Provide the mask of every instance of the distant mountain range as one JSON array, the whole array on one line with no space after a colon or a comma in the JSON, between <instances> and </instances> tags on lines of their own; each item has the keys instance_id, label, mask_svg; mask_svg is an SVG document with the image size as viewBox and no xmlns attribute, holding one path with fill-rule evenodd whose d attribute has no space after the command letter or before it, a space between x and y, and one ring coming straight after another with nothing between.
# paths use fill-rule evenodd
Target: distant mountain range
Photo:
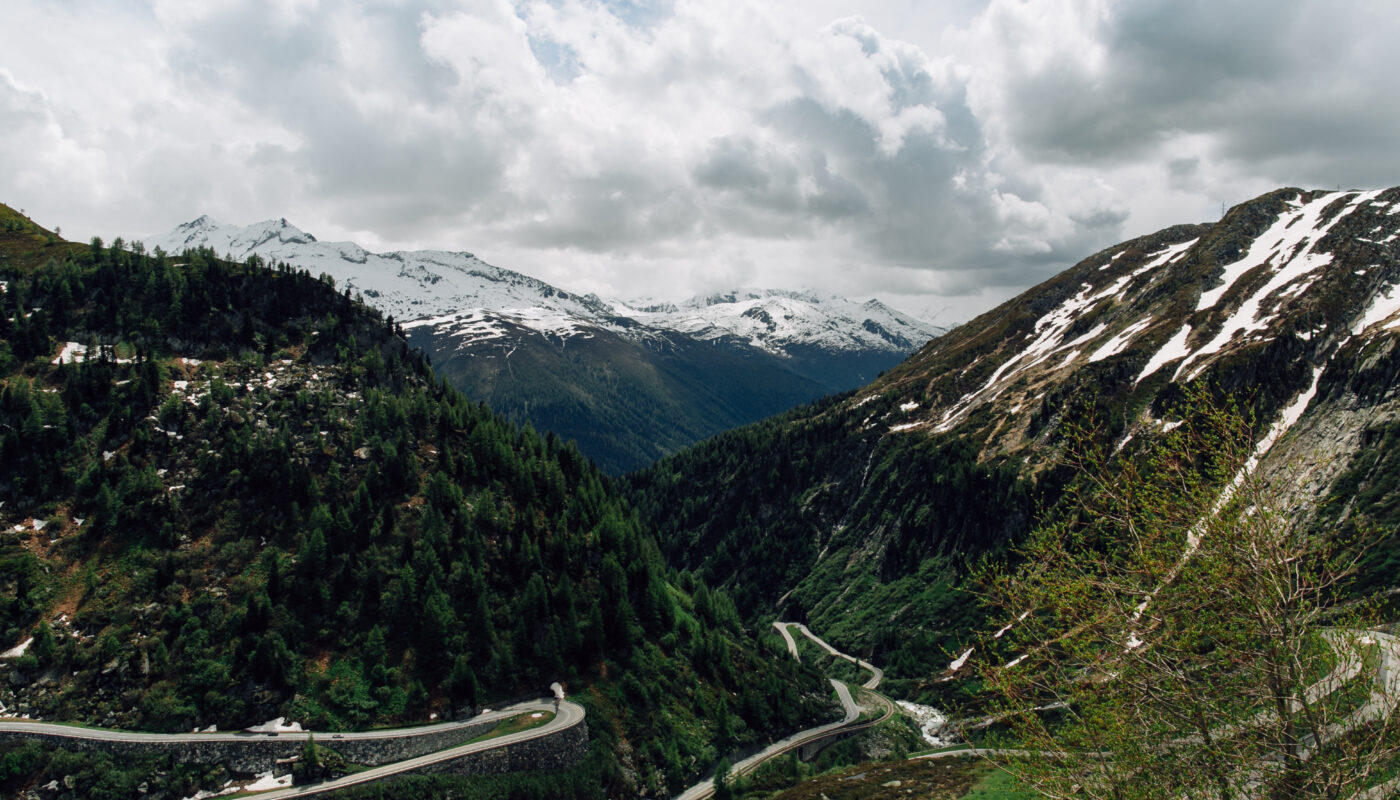
<instances>
[{"instance_id":1,"label":"distant mountain range","mask_svg":"<svg viewBox=\"0 0 1400 800\"><path fill-rule=\"evenodd\" d=\"M201 246L240 261L253 256L326 275L395 319L413 343L430 354L438 371L463 391L513 419L575 441L608 472L632 471L706 436L782 411L803 402L865 384L943 331L874 300L863 303L811 292L747 289L671 304L613 301L570 292L522 274L493 266L466 252L432 251L372 253L350 242L322 242L281 218L243 227L220 224L205 216L143 242L173 254Z\"/></svg>"}]
</instances>

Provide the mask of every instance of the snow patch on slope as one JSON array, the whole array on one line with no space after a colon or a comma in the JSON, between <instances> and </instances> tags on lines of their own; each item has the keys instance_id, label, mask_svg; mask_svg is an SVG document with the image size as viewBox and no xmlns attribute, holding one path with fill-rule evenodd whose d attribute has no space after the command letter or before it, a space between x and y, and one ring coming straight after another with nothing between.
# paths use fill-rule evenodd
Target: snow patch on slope
<instances>
[{"instance_id":1,"label":"snow patch on slope","mask_svg":"<svg viewBox=\"0 0 1400 800\"><path fill-rule=\"evenodd\" d=\"M1202 293L1197 305L1197 311L1214 307L1229 289L1246 273L1279 257L1284 259L1278 267L1288 267L1296 261L1303 262L1291 268L1299 275L1331 262L1331 254L1314 254L1312 250L1317 241L1339 220L1362 200L1358 199L1345 211L1336 215L1326 227L1318 229L1320 217L1323 211L1337 199L1352 193L1348 192L1325 193L1313 201L1296 205L1293 211L1282 214L1272 227L1254 240L1245 256L1226 267L1219 286ZM1374 192L1362 197L1367 200L1380 192Z\"/></svg>"},{"instance_id":2,"label":"snow patch on slope","mask_svg":"<svg viewBox=\"0 0 1400 800\"><path fill-rule=\"evenodd\" d=\"M1185 255L1200 239L1196 238L1174 245L1167 246L1163 250L1148 257L1153 259L1132 273L1135 276L1159 267L1175 262Z\"/></svg>"},{"instance_id":3,"label":"snow patch on slope","mask_svg":"<svg viewBox=\"0 0 1400 800\"><path fill-rule=\"evenodd\" d=\"M1392 285L1386 289L1384 293L1376 295L1360 320L1353 325L1351 330L1354 335L1359 334L1374 324L1384 321L1391 320L1384 326L1385 330L1400 327L1400 319L1390 319L1400 313L1400 285Z\"/></svg>"},{"instance_id":4,"label":"snow patch on slope","mask_svg":"<svg viewBox=\"0 0 1400 800\"><path fill-rule=\"evenodd\" d=\"M1091 283L1084 283L1077 294L1037 321L1032 334L1034 338L1019 352L1011 356L998 367L982 387L962 397L946 411L935 430L943 432L952 428L977 404L994 400L1016 377L1062 351L1072 350L1056 364L1055 369L1067 368L1081 353L1076 349L1096 339L1108 329L1107 323L1098 323L1091 330L1065 342L1068 331L1089 311L1105 300L1124 301L1130 283L1138 276L1172 263L1184 257L1197 242L1198 238L1167 246L1151 255L1143 265L1104 288L1098 290ZM1135 324L1092 352L1090 361L1101 360L1123 350L1134 335L1149 325L1151 321L1142 321Z\"/></svg>"},{"instance_id":5,"label":"snow patch on slope","mask_svg":"<svg viewBox=\"0 0 1400 800\"><path fill-rule=\"evenodd\" d=\"M1317 279L1319 271L1332 262L1332 254L1316 251L1316 246L1338 222L1364 203L1373 200L1381 191L1361 192L1325 192L1309 202L1296 197L1286 201L1288 208L1269 229L1255 239L1243 257L1225 267L1219 285L1202 293L1195 308L1199 312L1216 308L1225 295L1247 274L1261 268L1269 270L1269 280L1242 300L1210 341L1194 350L1186 344L1193 327L1188 322L1154 354L1137 378L1138 383L1170 362L1180 360L1172 380L1178 379L1188 367L1250 336L1267 330L1275 317L1264 313L1266 301L1276 295L1281 299L1299 296ZM1352 198L1347 205L1326 222L1321 219L1327 208L1342 198ZM1188 374L1188 379L1198 376L1206 366L1201 363Z\"/></svg>"},{"instance_id":6,"label":"snow patch on slope","mask_svg":"<svg viewBox=\"0 0 1400 800\"><path fill-rule=\"evenodd\" d=\"M1267 283L1244 300L1212 340L1191 354L1177 367L1176 376L1180 376L1190 364L1220 351L1228 344L1252 333L1267 330L1272 317L1261 318L1262 303L1274 293L1298 281L1294 296L1306 290L1317 277L1316 271L1332 262L1332 253L1315 253L1315 245L1333 226L1361 203L1380 194L1376 191L1358 195L1348 207L1323 226L1319 227L1319 218L1323 210L1344 193L1327 194L1307 204L1294 215L1282 217L1270 230L1254 242L1245 258L1227 267L1227 280L1222 286L1203 294L1197 309L1212 308L1241 275L1261 265L1271 266L1275 272ZM1187 376L1192 379L1201 372L1202 366ZM1282 260L1273 264L1275 257Z\"/></svg>"},{"instance_id":7,"label":"snow patch on slope","mask_svg":"<svg viewBox=\"0 0 1400 800\"><path fill-rule=\"evenodd\" d=\"M1149 318L1134 323L1094 351L1088 358L1089 363L1097 362L1121 353L1138 333L1150 326L1153 320Z\"/></svg>"}]
</instances>

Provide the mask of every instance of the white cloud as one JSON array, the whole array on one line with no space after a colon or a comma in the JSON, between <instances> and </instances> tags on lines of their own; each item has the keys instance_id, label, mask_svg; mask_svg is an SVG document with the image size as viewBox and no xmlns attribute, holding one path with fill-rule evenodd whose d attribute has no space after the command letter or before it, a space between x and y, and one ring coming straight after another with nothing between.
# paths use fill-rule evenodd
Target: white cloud
<instances>
[{"instance_id":1,"label":"white cloud","mask_svg":"<svg viewBox=\"0 0 1400 800\"><path fill-rule=\"evenodd\" d=\"M308 0L155 1L149 6L18 0L0 31L0 147L25 157L0 160L0 198L77 237L154 232L206 212L233 222L285 216L323 238L353 238L372 248L424 246L469 249L490 260L581 291L672 296L734 284L808 285L935 309L947 297L967 315L1130 233L1213 217L1222 202L1234 203L1280 184L1395 184L1400 113L1382 100L1400 89L1389 55L1400 15L1378 0L1353 4L1137 0L964 0L931 8L914 0L865 3L856 18L840 2L481 0L324 4ZM64 30L63 49L33 32Z\"/></svg>"}]
</instances>

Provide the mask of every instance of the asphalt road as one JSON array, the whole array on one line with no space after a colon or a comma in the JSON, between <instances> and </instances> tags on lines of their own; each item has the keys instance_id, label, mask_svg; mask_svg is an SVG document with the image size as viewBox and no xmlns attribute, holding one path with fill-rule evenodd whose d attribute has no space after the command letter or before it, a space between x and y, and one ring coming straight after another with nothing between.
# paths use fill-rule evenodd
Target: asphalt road
<instances>
[{"instance_id":1,"label":"asphalt road","mask_svg":"<svg viewBox=\"0 0 1400 800\"><path fill-rule=\"evenodd\" d=\"M0 722L0 731L29 732L74 739L152 743L202 743L228 741L247 741L252 738L272 737L301 741L313 736L322 744L333 746L336 741L409 738L485 722L500 721L525 713L555 711L554 700L539 700L521 703L474 717L469 720L406 728L351 732L300 731L271 734L239 732L164 734L134 732L38 722ZM331 781L256 794L257 798L303 797L381 779L471 754L548 736L576 725L584 720L585 712L581 706L567 700L560 702L555 718L543 726L479 742L466 744L417 757L377 767Z\"/></svg>"},{"instance_id":2,"label":"asphalt road","mask_svg":"<svg viewBox=\"0 0 1400 800\"><path fill-rule=\"evenodd\" d=\"M798 732L731 766L730 776L746 775L768 760L829 736L838 731L851 732L874 726L886 720L896 712L894 703L873 691L883 678L883 671L869 663L840 652L813 634L805 625L798 623L773 622L774 626L785 639L789 653L800 662L796 644L787 626L795 626L806 636L829 653L848 660L873 673L861 688L872 690L869 695L882 705L884 710L880 717L864 722L858 722L861 710L852 695L849 687L841 681L830 679L844 710L844 718L835 722ZM714 787L712 779L697 784L676 796L672 800L705 800L713 796Z\"/></svg>"},{"instance_id":3,"label":"asphalt road","mask_svg":"<svg viewBox=\"0 0 1400 800\"><path fill-rule=\"evenodd\" d=\"M485 741L467 744L367 770L330 781L256 794L258 800L272 800L304 797L383 779L475 753L548 736L577 725L584 720L585 712L581 706L567 700L560 702L558 712L554 719L539 728L513 733ZM534 711L554 711L554 700L521 703L494 713L506 717Z\"/></svg>"},{"instance_id":4,"label":"asphalt road","mask_svg":"<svg viewBox=\"0 0 1400 800\"><path fill-rule=\"evenodd\" d=\"M1355 648L1355 644L1375 644L1377 648L1377 668L1367 700L1346 718L1330 726L1323 733L1324 744L1365 724L1392 715L1400 703L1400 638L1378 631L1345 632L1330 630L1323 633L1337 655L1337 660L1330 673L1303 691L1309 703L1315 702L1341 689L1363 670L1363 659ZM1034 751L1008 749L964 748L914 756L910 759L935 759L967 757L1012 758L1036 755ZM1394 778L1351 795L1351 800L1378 800L1400 796L1400 778ZM1238 728L1273 719L1273 713L1265 711L1248 721L1220 728L1218 733L1229 734ZM1199 743L1199 737L1193 736L1167 743L1163 747ZM1309 750L1316 750L1317 742L1312 740L1304 745Z\"/></svg>"},{"instance_id":5,"label":"asphalt road","mask_svg":"<svg viewBox=\"0 0 1400 800\"><path fill-rule=\"evenodd\" d=\"M775 621L773 624L783 637L790 653L795 658L800 661L796 644L789 630L789 626L795 627L808 638L828 653L836 657L843 658L872 673L872 677L862 684L862 688L875 690L883 678L883 671L879 668L868 662L842 652L838 650L811 632L805 624Z\"/></svg>"},{"instance_id":6,"label":"asphalt road","mask_svg":"<svg viewBox=\"0 0 1400 800\"><path fill-rule=\"evenodd\" d=\"M733 764L730 772L731 776L747 774L766 761L852 725L859 718L860 709L853 699L847 686L840 681L829 679L836 691L845 711L844 718L839 721L798 732L777 742L760 752ZM677 796L672 800L704 800L713 796L714 788L712 780L706 780L693 786Z\"/></svg>"},{"instance_id":7,"label":"asphalt road","mask_svg":"<svg viewBox=\"0 0 1400 800\"><path fill-rule=\"evenodd\" d=\"M504 719L520 712L507 709L479 715L468 720L448 722L414 727L350 732L294 731L275 733L232 731L168 734L136 732L53 723L18 721L0 721L0 731L28 732L75 739L154 743L245 741L256 738L275 738L301 741L312 735L322 740L369 740L407 738L441 732L489 721Z\"/></svg>"}]
</instances>

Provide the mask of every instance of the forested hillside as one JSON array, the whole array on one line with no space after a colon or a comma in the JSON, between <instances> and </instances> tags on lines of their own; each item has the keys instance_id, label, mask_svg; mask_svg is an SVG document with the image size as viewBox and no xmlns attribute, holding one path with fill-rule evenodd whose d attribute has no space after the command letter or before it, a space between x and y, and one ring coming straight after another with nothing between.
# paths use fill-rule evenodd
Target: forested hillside
<instances>
[{"instance_id":1,"label":"forested hillside","mask_svg":"<svg viewBox=\"0 0 1400 800\"><path fill-rule=\"evenodd\" d=\"M146 240L173 253L204 246L234 259L257 257L332 276L338 286L401 323L410 343L428 354L437 373L473 400L483 402L509 420L570 439L607 474L620 475L724 430L768 417L827 394L863 384L922 344L939 330L871 300L863 304L808 292L737 292L641 309L554 286L522 273L490 265L468 252L432 250L372 253L354 243L321 241L282 218L242 227L222 224L204 216Z\"/></svg>"},{"instance_id":2,"label":"forested hillside","mask_svg":"<svg viewBox=\"0 0 1400 800\"><path fill-rule=\"evenodd\" d=\"M1302 524L1347 527L1358 541L1373 536L1363 578L1372 588L1394 585L1396 493L1389 466L1397 413L1396 377L1400 316L1400 190L1320 192L1284 188L1239 205L1214 224L1176 226L1104 249L1049 281L935 340L865 389L717 437L630 477L631 496L670 559L733 591L742 614L755 620L805 617L835 643L887 666L893 687L914 693L941 690L964 640L978 625L975 598L957 589L978 559L997 555L1051 508L1077 474L1060 464L1067 432L1083 430L1110 451L1133 452L1146 441L1181 424L1181 398L1198 391L1239 406L1251 421L1256 467Z\"/></svg>"},{"instance_id":3,"label":"forested hillside","mask_svg":"<svg viewBox=\"0 0 1400 800\"><path fill-rule=\"evenodd\" d=\"M982 461L973 443L956 438L891 437L861 425L861 417L843 413L849 394L804 407L777 418L718 436L630 477L639 514L657 527L668 559L709 581L728 588L746 619L810 620L816 629L859 645L897 681L936 673L948 659L944 656L981 618L976 600L956 587L971 564L1029 527L1039 500L1060 480L1056 474L1025 478L1013 459Z\"/></svg>"},{"instance_id":4,"label":"forested hillside","mask_svg":"<svg viewBox=\"0 0 1400 800\"><path fill-rule=\"evenodd\" d=\"M746 345L733 347L701 341L673 331L647 331L639 325L628 335L602 328L567 337L541 333L505 319L493 323L507 334L497 338L468 344L431 326L405 326L409 342L430 355L436 372L469 396L480 399L511 420L561 434L612 476L638 469L710 435L774 414L827 393L827 387L792 372L782 358Z\"/></svg>"},{"instance_id":5,"label":"forested hillside","mask_svg":"<svg viewBox=\"0 0 1400 800\"><path fill-rule=\"evenodd\" d=\"M4 706L40 718L158 731L244 727L281 715L324 730L455 717L498 698L539 691L556 679L587 707L595 747L573 784L597 794L663 796L704 770L722 752L830 715L827 685L744 635L732 602L688 573L674 573L607 480L573 446L507 423L442 383L384 320L324 281L281 265L225 263L206 250L176 255L129 252L122 242L73 245L0 206L0 582L0 645L31 644L5 664ZM46 775L44 759L22 749L5 763L6 793ZM131 796L97 771L84 796Z\"/></svg>"}]
</instances>

